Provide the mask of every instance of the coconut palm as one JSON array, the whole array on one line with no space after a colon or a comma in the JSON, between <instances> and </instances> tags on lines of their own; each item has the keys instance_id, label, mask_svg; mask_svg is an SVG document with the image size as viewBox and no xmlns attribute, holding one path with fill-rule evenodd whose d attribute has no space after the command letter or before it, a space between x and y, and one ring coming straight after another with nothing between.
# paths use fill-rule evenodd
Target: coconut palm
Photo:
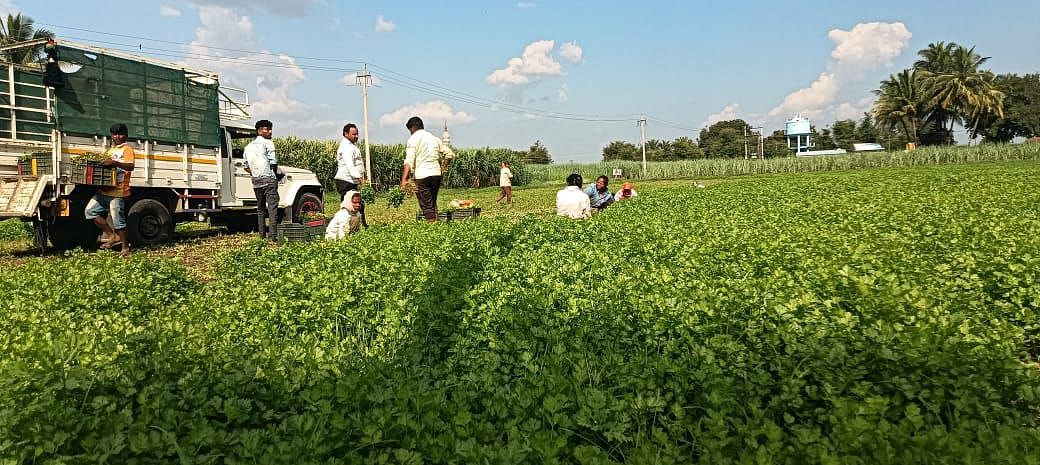
<instances>
[{"instance_id":1,"label":"coconut palm","mask_svg":"<svg viewBox=\"0 0 1040 465\"><path fill-rule=\"evenodd\" d=\"M878 97L873 109L874 118L879 126L888 129L896 127L901 127L904 133L911 142L918 144L918 127L920 119L925 113L922 79L915 69L906 69L881 82L880 88L874 91Z\"/></svg>"},{"instance_id":2,"label":"coconut palm","mask_svg":"<svg viewBox=\"0 0 1040 465\"><path fill-rule=\"evenodd\" d=\"M921 58L913 64L915 69L932 73L939 73L946 72L949 68L952 57L956 49L961 48L958 44L951 42L948 43L940 41L929 44L925 49L918 51L918 54Z\"/></svg>"},{"instance_id":3,"label":"coconut palm","mask_svg":"<svg viewBox=\"0 0 1040 465\"><path fill-rule=\"evenodd\" d=\"M951 55L945 71L931 74L927 79L927 84L933 105L947 113L951 127L956 119L970 127L973 139L980 118L993 113L999 117L1003 115L1003 93L997 90L994 76L990 71L979 69L990 57L983 57L974 51L974 47L968 48L958 46Z\"/></svg>"},{"instance_id":4,"label":"coconut palm","mask_svg":"<svg viewBox=\"0 0 1040 465\"><path fill-rule=\"evenodd\" d=\"M0 47L33 40L54 38L54 34L50 31L43 29L34 29L34 21L29 16L24 16L20 14L8 14L5 20L0 21ZM44 46L41 44L36 46L10 50L4 53L6 59L11 62L26 65L37 62L43 51Z\"/></svg>"}]
</instances>

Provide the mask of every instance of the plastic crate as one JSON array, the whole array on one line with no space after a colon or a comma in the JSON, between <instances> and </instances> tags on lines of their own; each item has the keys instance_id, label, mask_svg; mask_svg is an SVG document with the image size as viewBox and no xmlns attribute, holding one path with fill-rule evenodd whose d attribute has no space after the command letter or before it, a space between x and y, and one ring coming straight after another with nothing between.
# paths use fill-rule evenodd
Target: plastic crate
<instances>
[{"instance_id":1,"label":"plastic crate","mask_svg":"<svg viewBox=\"0 0 1040 465\"><path fill-rule=\"evenodd\" d=\"M50 152L37 152L32 154L31 159L27 160L20 160L17 164L17 174L20 176L38 176L50 174L53 166Z\"/></svg>"},{"instance_id":2,"label":"plastic crate","mask_svg":"<svg viewBox=\"0 0 1040 465\"><path fill-rule=\"evenodd\" d=\"M115 167L103 167L100 162L92 161L88 161L83 163L77 163L71 164L71 170L69 176L69 183L97 186L113 187L117 185L116 181L117 177Z\"/></svg>"},{"instance_id":3,"label":"plastic crate","mask_svg":"<svg viewBox=\"0 0 1040 465\"><path fill-rule=\"evenodd\" d=\"M323 239L326 231L326 224L312 226L296 223L282 223L278 225L278 232L277 236L279 242L304 242Z\"/></svg>"},{"instance_id":4,"label":"plastic crate","mask_svg":"<svg viewBox=\"0 0 1040 465\"><path fill-rule=\"evenodd\" d=\"M452 221L453 217L452 212L448 211L449 212L442 212L438 213L438 221L443 222L448 222ZM425 221L425 215L421 212L416 213L416 221Z\"/></svg>"},{"instance_id":5,"label":"plastic crate","mask_svg":"<svg viewBox=\"0 0 1040 465\"><path fill-rule=\"evenodd\" d=\"M476 208L457 209L451 212L451 216L453 221L465 220L475 218L479 216L481 212L481 208L475 207Z\"/></svg>"}]
</instances>

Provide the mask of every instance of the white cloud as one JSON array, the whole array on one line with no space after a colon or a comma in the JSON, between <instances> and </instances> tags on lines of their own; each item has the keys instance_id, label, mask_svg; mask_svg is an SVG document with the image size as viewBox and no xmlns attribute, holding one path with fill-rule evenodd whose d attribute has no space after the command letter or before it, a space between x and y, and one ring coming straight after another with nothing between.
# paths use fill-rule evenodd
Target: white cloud
<instances>
[{"instance_id":1,"label":"white cloud","mask_svg":"<svg viewBox=\"0 0 1040 465\"><path fill-rule=\"evenodd\" d=\"M191 0L191 2L202 7L221 7L241 12L252 13L263 11L285 16L305 16L311 4L315 3L316 0Z\"/></svg>"},{"instance_id":2,"label":"white cloud","mask_svg":"<svg viewBox=\"0 0 1040 465\"><path fill-rule=\"evenodd\" d=\"M167 17L181 17L181 11L173 7L166 4L162 4L159 8L160 15Z\"/></svg>"},{"instance_id":3,"label":"white cloud","mask_svg":"<svg viewBox=\"0 0 1040 465\"><path fill-rule=\"evenodd\" d=\"M850 119L857 120L862 118L863 114L872 108L874 100L872 97L866 97L854 102L844 102L836 106L833 110L834 117L839 120Z\"/></svg>"},{"instance_id":4,"label":"white cloud","mask_svg":"<svg viewBox=\"0 0 1040 465\"><path fill-rule=\"evenodd\" d=\"M560 48L560 54L563 58L575 63L581 62L583 55L583 49L573 41L571 42L563 43Z\"/></svg>"},{"instance_id":5,"label":"white cloud","mask_svg":"<svg viewBox=\"0 0 1040 465\"><path fill-rule=\"evenodd\" d=\"M10 0L0 0L0 15L5 17L9 14L16 14L21 10L15 3Z\"/></svg>"},{"instance_id":6,"label":"white cloud","mask_svg":"<svg viewBox=\"0 0 1040 465\"><path fill-rule=\"evenodd\" d=\"M560 102L566 102L569 98L569 89L567 84L562 84L557 93L557 100Z\"/></svg>"},{"instance_id":7,"label":"white cloud","mask_svg":"<svg viewBox=\"0 0 1040 465\"><path fill-rule=\"evenodd\" d=\"M521 9L527 9L536 7L537 5L535 2L523 1L517 3L517 7Z\"/></svg>"},{"instance_id":8,"label":"white cloud","mask_svg":"<svg viewBox=\"0 0 1040 465\"><path fill-rule=\"evenodd\" d=\"M506 67L494 71L486 77L486 82L503 87L526 84L535 78L562 74L562 65L552 57L551 53L555 45L554 40L538 40L526 46L521 56L512 58L508 61Z\"/></svg>"},{"instance_id":9,"label":"white cloud","mask_svg":"<svg viewBox=\"0 0 1040 465\"><path fill-rule=\"evenodd\" d=\"M376 20L375 31L380 33L385 32L393 32L396 28L396 24L392 22L385 19L383 15L379 15Z\"/></svg>"},{"instance_id":10,"label":"white cloud","mask_svg":"<svg viewBox=\"0 0 1040 465\"><path fill-rule=\"evenodd\" d=\"M706 121L702 123L702 127L708 127L718 122L732 120L740 118L740 107L738 103L734 103L724 107L720 112L709 115Z\"/></svg>"},{"instance_id":11,"label":"white cloud","mask_svg":"<svg viewBox=\"0 0 1040 465\"><path fill-rule=\"evenodd\" d=\"M220 58L192 58L187 61L191 65L218 72L223 83L249 91L252 105L251 113L254 119L271 119L278 125L280 119L291 121L306 114L307 106L294 97L296 86L306 80L305 74L292 57L284 55L270 56L258 42L249 16L240 16L227 7L202 6L199 10L200 24L196 30L196 37L187 47L187 51L191 54ZM211 47L225 47L230 43L236 44L236 48L258 50L263 53L243 55Z\"/></svg>"},{"instance_id":12,"label":"white cloud","mask_svg":"<svg viewBox=\"0 0 1040 465\"><path fill-rule=\"evenodd\" d=\"M841 106L834 105L841 91L847 84L861 80L866 73L892 64L892 60L901 54L907 46L912 35L902 22L889 23L871 22L858 24L848 31L836 29L829 31L828 36L835 44L827 68L813 83L786 96L782 103L770 110L769 116L780 118L792 116L798 113L811 117L832 113ZM843 115L851 112L853 106L842 108Z\"/></svg>"},{"instance_id":13,"label":"white cloud","mask_svg":"<svg viewBox=\"0 0 1040 465\"><path fill-rule=\"evenodd\" d=\"M418 116L423 119L426 126L431 127L436 123L446 122L450 124L465 124L475 121L474 117L463 111L455 112L446 102L438 100L407 105L385 114L378 119L380 127L391 126L403 126L411 116Z\"/></svg>"}]
</instances>

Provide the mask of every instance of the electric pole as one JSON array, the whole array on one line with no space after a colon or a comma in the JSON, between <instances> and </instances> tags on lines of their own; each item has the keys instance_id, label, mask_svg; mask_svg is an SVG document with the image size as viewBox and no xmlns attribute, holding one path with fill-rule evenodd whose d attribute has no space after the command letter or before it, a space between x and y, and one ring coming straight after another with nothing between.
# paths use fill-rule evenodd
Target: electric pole
<instances>
[{"instance_id":1,"label":"electric pole","mask_svg":"<svg viewBox=\"0 0 1040 465\"><path fill-rule=\"evenodd\" d=\"M746 161L749 157L748 149L747 136L747 123L742 126L743 131L744 153L744 158Z\"/></svg>"},{"instance_id":2,"label":"electric pole","mask_svg":"<svg viewBox=\"0 0 1040 465\"><path fill-rule=\"evenodd\" d=\"M367 70L367 64L363 64L363 68L362 73L356 77L357 84L362 87L363 107L363 123L365 159L365 165L367 182L372 183L372 176L370 156L370 152L369 131L367 106L368 94L367 89L371 81L371 76Z\"/></svg>"},{"instance_id":3,"label":"electric pole","mask_svg":"<svg viewBox=\"0 0 1040 465\"><path fill-rule=\"evenodd\" d=\"M640 127L641 137L642 160L642 164L643 174L645 178L647 171L647 166L645 144L645 129L646 121L645 117L640 116L642 117L638 122L638 126Z\"/></svg>"}]
</instances>

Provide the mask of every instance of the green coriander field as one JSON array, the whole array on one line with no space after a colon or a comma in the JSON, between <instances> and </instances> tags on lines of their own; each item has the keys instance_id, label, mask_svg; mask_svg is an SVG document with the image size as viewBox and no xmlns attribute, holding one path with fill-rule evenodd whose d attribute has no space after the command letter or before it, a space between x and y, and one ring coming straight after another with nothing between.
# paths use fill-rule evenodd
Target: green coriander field
<instances>
[{"instance_id":1,"label":"green coriander field","mask_svg":"<svg viewBox=\"0 0 1040 465\"><path fill-rule=\"evenodd\" d=\"M124 261L109 253L28 259L0 270L0 463L583 463L752 463L773 464L1040 463L1040 163L1022 162L734 178L699 190L683 183L651 189L584 222L537 215L512 215L444 225L403 222L372 229L343 241L275 247L255 241L219 257L214 279L200 282L177 262L140 256Z\"/></svg>"}]
</instances>

